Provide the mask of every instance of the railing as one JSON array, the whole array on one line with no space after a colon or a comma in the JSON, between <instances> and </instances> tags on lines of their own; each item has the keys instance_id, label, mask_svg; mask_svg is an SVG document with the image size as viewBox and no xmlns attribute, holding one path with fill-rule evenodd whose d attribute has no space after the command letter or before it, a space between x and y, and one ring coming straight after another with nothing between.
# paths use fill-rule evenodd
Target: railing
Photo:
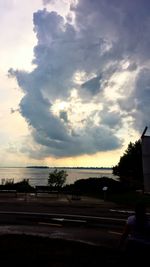
<instances>
[{"instance_id":1,"label":"railing","mask_svg":"<svg viewBox=\"0 0 150 267\"><path fill-rule=\"evenodd\" d=\"M55 190L51 190L49 186L35 186L35 193L37 197L40 196L42 196L44 194L53 195L53 196L58 198L59 196L59 191Z\"/></svg>"}]
</instances>

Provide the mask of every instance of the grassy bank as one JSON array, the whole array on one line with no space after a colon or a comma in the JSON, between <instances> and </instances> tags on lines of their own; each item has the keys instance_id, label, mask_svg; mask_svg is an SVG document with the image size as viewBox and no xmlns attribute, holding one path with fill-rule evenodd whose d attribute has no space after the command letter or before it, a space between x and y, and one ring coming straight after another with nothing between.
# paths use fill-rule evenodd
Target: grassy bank
<instances>
[{"instance_id":1,"label":"grassy bank","mask_svg":"<svg viewBox=\"0 0 150 267\"><path fill-rule=\"evenodd\" d=\"M148 194L143 194L135 191L131 191L129 192L113 194L112 192L112 194L108 194L106 198L107 198L107 200L115 203L119 205L121 205L131 207L135 207L135 204L138 202L143 202L147 205L146 206L150 208L150 195Z\"/></svg>"}]
</instances>

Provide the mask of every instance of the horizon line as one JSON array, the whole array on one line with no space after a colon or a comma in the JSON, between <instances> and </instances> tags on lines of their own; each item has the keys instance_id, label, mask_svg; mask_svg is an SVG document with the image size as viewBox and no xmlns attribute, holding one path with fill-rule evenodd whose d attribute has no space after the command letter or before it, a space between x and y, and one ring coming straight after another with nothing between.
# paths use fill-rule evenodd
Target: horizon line
<instances>
[{"instance_id":1,"label":"horizon line","mask_svg":"<svg viewBox=\"0 0 150 267\"><path fill-rule=\"evenodd\" d=\"M38 165L29 165L25 166L0 166L0 168L35 168L33 167L38 168L67 168L65 169L69 168L72 169L70 168L74 169L72 168L78 168L82 169L83 168L88 169L93 169L91 168L99 169L97 168L102 169L102 168L107 169L112 169L113 167L106 166L108 167L103 166L99 167L91 166L54 166Z\"/></svg>"}]
</instances>

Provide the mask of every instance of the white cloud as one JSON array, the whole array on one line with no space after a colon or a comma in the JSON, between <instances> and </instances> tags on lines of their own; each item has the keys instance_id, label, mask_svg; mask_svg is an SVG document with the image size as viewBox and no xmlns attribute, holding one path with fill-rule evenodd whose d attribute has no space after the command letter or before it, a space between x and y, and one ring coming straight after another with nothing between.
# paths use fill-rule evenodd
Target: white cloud
<instances>
[{"instance_id":1,"label":"white cloud","mask_svg":"<svg viewBox=\"0 0 150 267\"><path fill-rule=\"evenodd\" d=\"M121 147L122 140L116 132L120 127L137 126L140 132L142 125L147 122L149 116L145 116L144 122L141 123L145 113L149 113L148 101L149 85L148 74L143 75L145 66L147 66L146 74L149 73L148 65L149 45L150 41L149 32L150 28L148 11L150 6L149 2L145 0L129 1L103 0L98 1L94 0L81 0L76 4L71 4L70 10L74 15L74 23L66 16L58 14L58 10L51 11L46 9L36 11L33 16L34 30L37 39L37 43L34 47L34 69L30 71L25 71L10 69L9 73L17 79L18 84L23 91L24 95L20 102L20 112L27 122L30 127L34 142L38 145L39 153L33 148L26 149L30 156L42 158L49 156L63 157L86 154L93 154L99 151L104 151L113 150ZM61 102L71 103L71 95L74 89L76 92L78 100L74 101L75 109L71 108L71 104L68 104L56 112L52 112L56 109L56 103ZM43 4L54 4L54 1L44 0ZM126 126L122 125L124 121L128 122ZM131 117L133 124L129 123Z\"/></svg>"}]
</instances>

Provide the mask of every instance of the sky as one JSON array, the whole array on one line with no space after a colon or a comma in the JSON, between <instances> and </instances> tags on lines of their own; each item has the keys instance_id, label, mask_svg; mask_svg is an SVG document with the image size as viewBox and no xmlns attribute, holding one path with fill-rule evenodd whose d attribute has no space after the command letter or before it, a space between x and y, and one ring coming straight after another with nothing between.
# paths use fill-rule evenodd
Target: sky
<instances>
[{"instance_id":1,"label":"sky","mask_svg":"<svg viewBox=\"0 0 150 267\"><path fill-rule=\"evenodd\" d=\"M39 165L58 166L112 167L116 165L130 142L135 142L140 138L145 126L150 127L149 117L150 111L150 11L150 1L146 0L54 0L0 0L0 34L1 38L0 47L0 160L0 167Z\"/></svg>"}]
</instances>

